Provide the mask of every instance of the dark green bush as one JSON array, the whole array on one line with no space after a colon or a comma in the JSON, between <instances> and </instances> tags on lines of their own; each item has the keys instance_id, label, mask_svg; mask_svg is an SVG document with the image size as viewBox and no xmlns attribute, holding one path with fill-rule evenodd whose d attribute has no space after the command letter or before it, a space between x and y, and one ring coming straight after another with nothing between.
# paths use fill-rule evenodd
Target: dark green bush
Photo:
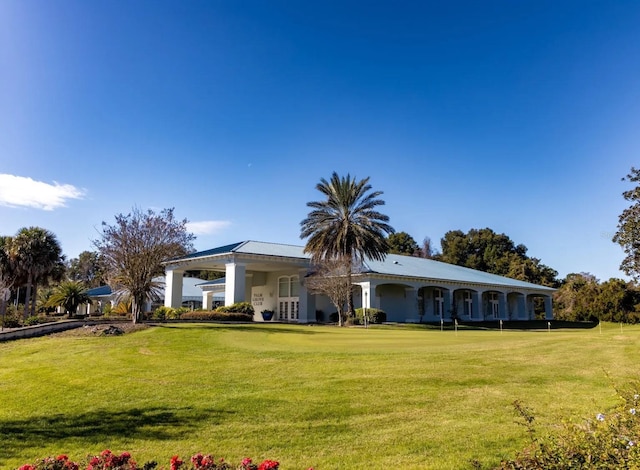
<instances>
[{"instance_id":1,"label":"dark green bush","mask_svg":"<svg viewBox=\"0 0 640 470\"><path fill-rule=\"evenodd\" d=\"M366 311L368 318L369 323L376 324L380 324L387 321L387 317L386 313L382 310L374 308L367 308ZM356 316L355 323L358 324L364 324L364 309L358 308L355 312Z\"/></svg>"},{"instance_id":2,"label":"dark green bush","mask_svg":"<svg viewBox=\"0 0 640 470\"><path fill-rule=\"evenodd\" d=\"M242 313L247 314L253 316L254 314L254 308L250 302L238 302L228 306L224 306L218 307L215 311L219 312L228 313Z\"/></svg>"},{"instance_id":3,"label":"dark green bush","mask_svg":"<svg viewBox=\"0 0 640 470\"><path fill-rule=\"evenodd\" d=\"M331 312L333 313L329 314L329 322L334 323L338 323L338 313L336 312Z\"/></svg>"},{"instance_id":4,"label":"dark green bush","mask_svg":"<svg viewBox=\"0 0 640 470\"><path fill-rule=\"evenodd\" d=\"M43 322L41 318L37 316L28 316L23 322L23 326L30 326L37 325Z\"/></svg>"},{"instance_id":5,"label":"dark green bush","mask_svg":"<svg viewBox=\"0 0 640 470\"><path fill-rule=\"evenodd\" d=\"M196 310L191 312L183 313L180 317L181 320L197 320L220 321L228 321L249 322L253 321L253 315L237 312L222 312L218 310L210 311L212 310Z\"/></svg>"}]
</instances>

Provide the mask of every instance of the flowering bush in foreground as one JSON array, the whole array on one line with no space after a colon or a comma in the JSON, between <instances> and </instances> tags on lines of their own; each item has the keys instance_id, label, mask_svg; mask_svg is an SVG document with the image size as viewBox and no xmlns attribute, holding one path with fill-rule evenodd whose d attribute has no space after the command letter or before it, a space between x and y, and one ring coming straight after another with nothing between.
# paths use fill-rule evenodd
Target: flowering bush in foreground
<instances>
[{"instance_id":1,"label":"flowering bush in foreground","mask_svg":"<svg viewBox=\"0 0 640 470\"><path fill-rule=\"evenodd\" d=\"M531 445L523 451L513 460L503 461L499 469L505 470L570 469L640 469L640 395L636 386L635 391L617 392L622 402L614 409L605 413L597 413L594 417L581 424L566 424L558 435L539 437L533 424L534 418L531 411L518 402L513 403L523 421L531 439Z\"/></svg>"},{"instance_id":2,"label":"flowering bush in foreground","mask_svg":"<svg viewBox=\"0 0 640 470\"><path fill-rule=\"evenodd\" d=\"M86 464L81 465L70 460L67 455L60 455L56 458L48 457L31 464L22 465L18 470L154 470L158 465L156 461L147 462L140 468L129 452L124 452L119 455L114 453L107 449L96 456L88 456ZM279 462L271 460L265 460L258 464L253 463L252 459L248 458L243 459L241 463L235 466L228 463L223 459L215 459L210 454L204 455L199 453L192 456L190 460L186 462L176 455L171 458L168 469L173 470L279 470ZM167 467L158 467L162 470Z\"/></svg>"}]
</instances>

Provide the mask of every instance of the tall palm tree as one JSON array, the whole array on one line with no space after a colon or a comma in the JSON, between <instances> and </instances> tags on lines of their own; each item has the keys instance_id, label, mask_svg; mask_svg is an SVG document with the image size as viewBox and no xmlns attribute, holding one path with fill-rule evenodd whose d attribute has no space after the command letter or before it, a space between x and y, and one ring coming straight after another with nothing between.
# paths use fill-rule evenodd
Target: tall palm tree
<instances>
[{"instance_id":1,"label":"tall palm tree","mask_svg":"<svg viewBox=\"0 0 640 470\"><path fill-rule=\"evenodd\" d=\"M6 310L6 306L8 298L8 295L14 284L15 280L15 272L9 256L9 252L12 239L6 236L0 236L0 315L3 323Z\"/></svg>"},{"instance_id":2,"label":"tall palm tree","mask_svg":"<svg viewBox=\"0 0 640 470\"><path fill-rule=\"evenodd\" d=\"M382 261L390 249L385 235L396 232L388 223L389 217L379 212L376 208L386 203L378 197L384 192L372 190L368 177L359 181L349 175L341 177L334 171L329 181L322 178L315 188L327 198L325 200L306 203L312 210L301 223L301 239L309 238L303 252L311 254L312 262L320 262L330 260L340 260L348 265L347 275L350 284L353 266L361 263L366 258ZM347 299L348 305L348 314L353 315L353 300L350 294Z\"/></svg>"},{"instance_id":3,"label":"tall palm tree","mask_svg":"<svg viewBox=\"0 0 640 470\"><path fill-rule=\"evenodd\" d=\"M21 228L11 242L10 255L18 272L24 278L26 285L26 295L24 309L24 317L27 318L30 312L35 314L35 300L37 292L37 286L39 282L46 284L51 279L59 279L64 271L64 259L60 245L55 235L48 230L38 227Z\"/></svg>"},{"instance_id":4,"label":"tall palm tree","mask_svg":"<svg viewBox=\"0 0 640 470\"><path fill-rule=\"evenodd\" d=\"M88 297L86 288L82 282L74 281L64 281L57 287L47 301L46 305L51 307L58 306L62 306L67 314L70 316L76 312L79 305L90 302L90 298Z\"/></svg>"}]
</instances>

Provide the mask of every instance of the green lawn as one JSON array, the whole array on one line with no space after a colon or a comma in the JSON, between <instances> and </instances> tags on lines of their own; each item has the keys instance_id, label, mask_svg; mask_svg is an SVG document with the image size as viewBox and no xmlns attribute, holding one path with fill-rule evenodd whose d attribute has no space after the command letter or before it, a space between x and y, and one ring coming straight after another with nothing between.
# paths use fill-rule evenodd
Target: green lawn
<instances>
[{"instance_id":1,"label":"green lawn","mask_svg":"<svg viewBox=\"0 0 640 470\"><path fill-rule=\"evenodd\" d=\"M157 458L165 467L173 453L186 457L200 450L236 462L246 456L279 460L282 470L325 469L452 469L467 468L472 458L488 466L510 456L527 442L524 427L517 425L511 402L518 398L535 411L539 424L549 426L563 419L590 417L615 403L615 385L637 377L640 352L640 326L607 325L589 330L519 331L441 331L417 325L363 329L316 326L259 325L207 325L160 326L119 337L55 336L0 344L0 468L15 468L38 457L64 452L77 460L108 447L115 452L130 451L139 462Z\"/></svg>"}]
</instances>

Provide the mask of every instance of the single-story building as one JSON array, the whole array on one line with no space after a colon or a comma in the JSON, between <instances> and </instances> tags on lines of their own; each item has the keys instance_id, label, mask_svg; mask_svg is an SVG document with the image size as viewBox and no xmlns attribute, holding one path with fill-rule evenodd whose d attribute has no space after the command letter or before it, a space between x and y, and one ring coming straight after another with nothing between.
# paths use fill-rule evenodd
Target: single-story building
<instances>
[{"instance_id":1,"label":"single-story building","mask_svg":"<svg viewBox=\"0 0 640 470\"><path fill-rule=\"evenodd\" d=\"M109 303L113 308L117 302L116 297L111 288L108 284L90 289L86 293L93 303L79 306L78 313L83 314L102 313L105 306ZM187 307L191 309L197 309L202 307L202 290L198 285L209 282L202 279L190 277L186 277L183 282L179 307ZM151 311L163 304L165 277L158 277L153 279L155 283L159 286L158 298L147 302L142 311ZM222 298L219 299L221 303Z\"/></svg>"},{"instance_id":2,"label":"single-story building","mask_svg":"<svg viewBox=\"0 0 640 470\"><path fill-rule=\"evenodd\" d=\"M434 322L458 319L466 321L507 320L534 320L534 299L543 299L545 319L553 319L552 296L555 289L467 268L422 258L389 254L383 261L365 260L363 268L354 279L354 307L380 308L386 312L388 322ZM224 293L224 305L244 301L251 302L256 312L254 319L262 322L260 311L274 310L276 320L302 323L315 322L317 310L327 314L336 311L327 296L309 293L303 281L310 267L310 256L299 246L253 241L244 241L190 254L165 262L166 281L165 306L176 307L182 305L183 273L188 270L211 270L225 273L225 278L201 285L203 309L212 307L214 295Z\"/></svg>"}]
</instances>

